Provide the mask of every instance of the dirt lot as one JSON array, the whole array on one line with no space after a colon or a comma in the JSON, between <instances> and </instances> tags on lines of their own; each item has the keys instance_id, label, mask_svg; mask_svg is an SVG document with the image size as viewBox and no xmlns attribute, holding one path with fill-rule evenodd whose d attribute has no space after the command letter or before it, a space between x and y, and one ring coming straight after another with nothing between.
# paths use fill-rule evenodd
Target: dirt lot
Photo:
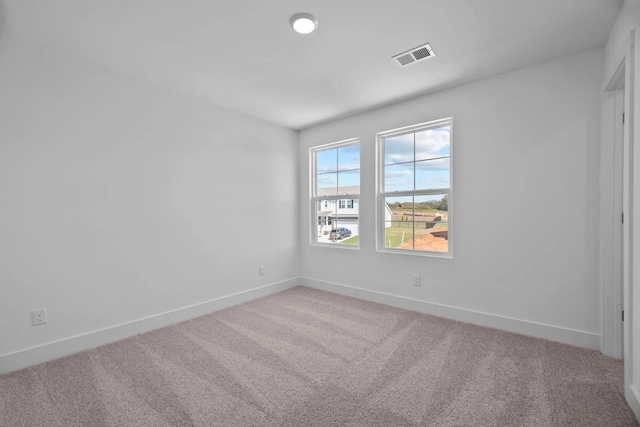
<instances>
[{"instance_id":1,"label":"dirt lot","mask_svg":"<svg viewBox=\"0 0 640 427\"><path fill-rule=\"evenodd\" d=\"M430 234L420 237L416 237L415 245L415 249L419 250L423 250L439 252L448 252L448 240L443 237L436 237ZM408 241L399 246L401 248L411 248L411 241Z\"/></svg>"}]
</instances>

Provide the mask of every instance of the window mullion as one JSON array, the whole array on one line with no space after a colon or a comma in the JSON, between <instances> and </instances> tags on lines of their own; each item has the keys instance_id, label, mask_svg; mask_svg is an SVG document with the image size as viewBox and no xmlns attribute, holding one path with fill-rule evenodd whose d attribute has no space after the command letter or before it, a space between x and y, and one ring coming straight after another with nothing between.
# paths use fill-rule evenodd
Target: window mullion
<instances>
[{"instance_id":1,"label":"window mullion","mask_svg":"<svg viewBox=\"0 0 640 427\"><path fill-rule=\"evenodd\" d=\"M413 160L410 161L403 162L391 163L384 164L384 166L393 166L409 164L416 162ZM426 159L424 160L429 160L427 159Z\"/></svg>"},{"instance_id":2,"label":"window mullion","mask_svg":"<svg viewBox=\"0 0 640 427\"><path fill-rule=\"evenodd\" d=\"M415 194L412 198L412 249L415 250L415 240L416 228L415 230L416 221L415 216L416 218L415 203Z\"/></svg>"},{"instance_id":3,"label":"window mullion","mask_svg":"<svg viewBox=\"0 0 640 427\"><path fill-rule=\"evenodd\" d=\"M416 135L414 131L413 136L413 191L415 194L416 188L416 175L417 177L416 168ZM415 198L414 201L415 203Z\"/></svg>"},{"instance_id":4,"label":"window mullion","mask_svg":"<svg viewBox=\"0 0 640 427\"><path fill-rule=\"evenodd\" d=\"M416 150L417 150L416 143L416 134L414 131L413 136L413 193L411 207L412 208L411 215L411 249L416 250L416 189L418 182L418 171L416 167L416 159L417 155Z\"/></svg>"},{"instance_id":5,"label":"window mullion","mask_svg":"<svg viewBox=\"0 0 640 427\"><path fill-rule=\"evenodd\" d=\"M340 185L339 181L340 181L339 161L339 151L340 150L336 149L336 161L335 165L336 175L336 194L338 194L339 185Z\"/></svg>"}]
</instances>

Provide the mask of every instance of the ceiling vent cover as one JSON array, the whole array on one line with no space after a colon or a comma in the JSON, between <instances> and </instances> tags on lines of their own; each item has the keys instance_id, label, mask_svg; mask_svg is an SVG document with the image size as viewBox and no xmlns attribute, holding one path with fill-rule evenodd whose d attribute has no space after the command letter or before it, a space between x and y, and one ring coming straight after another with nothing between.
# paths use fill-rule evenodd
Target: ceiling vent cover
<instances>
[{"instance_id":1,"label":"ceiling vent cover","mask_svg":"<svg viewBox=\"0 0 640 427\"><path fill-rule=\"evenodd\" d=\"M417 47L405 52L396 55L391 58L398 66L403 67L416 63L435 56L435 53L429 43L425 44Z\"/></svg>"}]
</instances>

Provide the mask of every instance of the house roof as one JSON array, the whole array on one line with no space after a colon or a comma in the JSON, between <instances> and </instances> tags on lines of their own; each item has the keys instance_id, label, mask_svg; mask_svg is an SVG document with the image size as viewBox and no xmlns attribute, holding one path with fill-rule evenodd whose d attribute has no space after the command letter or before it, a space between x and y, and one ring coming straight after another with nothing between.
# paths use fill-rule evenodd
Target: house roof
<instances>
[{"instance_id":1,"label":"house roof","mask_svg":"<svg viewBox=\"0 0 640 427\"><path fill-rule=\"evenodd\" d=\"M338 196L343 195L348 196L355 195L359 195L360 191L360 186L343 186L345 187L322 188L318 190L318 196Z\"/></svg>"}]
</instances>

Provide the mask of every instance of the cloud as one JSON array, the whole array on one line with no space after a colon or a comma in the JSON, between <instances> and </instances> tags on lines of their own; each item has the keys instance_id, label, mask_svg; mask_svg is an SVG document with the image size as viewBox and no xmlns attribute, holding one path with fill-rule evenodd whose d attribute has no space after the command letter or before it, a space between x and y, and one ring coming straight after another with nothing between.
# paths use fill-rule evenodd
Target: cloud
<instances>
[{"instance_id":1,"label":"cloud","mask_svg":"<svg viewBox=\"0 0 640 427\"><path fill-rule=\"evenodd\" d=\"M360 164L358 163L347 163L345 164L340 164L339 167L339 171L355 170L359 170L360 168Z\"/></svg>"},{"instance_id":2,"label":"cloud","mask_svg":"<svg viewBox=\"0 0 640 427\"><path fill-rule=\"evenodd\" d=\"M399 163L413 160L414 148L413 134L406 134L408 135L403 135L391 137L385 139L385 164L394 163Z\"/></svg>"},{"instance_id":3,"label":"cloud","mask_svg":"<svg viewBox=\"0 0 640 427\"><path fill-rule=\"evenodd\" d=\"M409 176L413 175L412 171L408 169L404 169L406 170L387 170L385 173L385 179L403 178Z\"/></svg>"},{"instance_id":4,"label":"cloud","mask_svg":"<svg viewBox=\"0 0 640 427\"><path fill-rule=\"evenodd\" d=\"M385 164L390 164L408 162L450 155L450 127L444 128L430 129L413 133L387 138L385 141ZM414 144L414 134L415 136L415 147Z\"/></svg>"},{"instance_id":5,"label":"cloud","mask_svg":"<svg viewBox=\"0 0 640 427\"><path fill-rule=\"evenodd\" d=\"M316 169L318 174L326 174L337 171L335 165L324 165L318 164Z\"/></svg>"},{"instance_id":6,"label":"cloud","mask_svg":"<svg viewBox=\"0 0 640 427\"><path fill-rule=\"evenodd\" d=\"M337 176L334 172L330 174L318 175L317 179L317 183L318 187L324 187L324 188L332 186L335 187L337 184Z\"/></svg>"},{"instance_id":7,"label":"cloud","mask_svg":"<svg viewBox=\"0 0 640 427\"><path fill-rule=\"evenodd\" d=\"M415 163L416 170L425 171L441 171L450 169L450 158L440 158L438 159L419 161Z\"/></svg>"},{"instance_id":8,"label":"cloud","mask_svg":"<svg viewBox=\"0 0 640 427\"><path fill-rule=\"evenodd\" d=\"M421 159L433 157L438 157L444 154L449 154L450 138L450 128L441 128L439 129L431 129L416 133L416 159Z\"/></svg>"}]
</instances>

